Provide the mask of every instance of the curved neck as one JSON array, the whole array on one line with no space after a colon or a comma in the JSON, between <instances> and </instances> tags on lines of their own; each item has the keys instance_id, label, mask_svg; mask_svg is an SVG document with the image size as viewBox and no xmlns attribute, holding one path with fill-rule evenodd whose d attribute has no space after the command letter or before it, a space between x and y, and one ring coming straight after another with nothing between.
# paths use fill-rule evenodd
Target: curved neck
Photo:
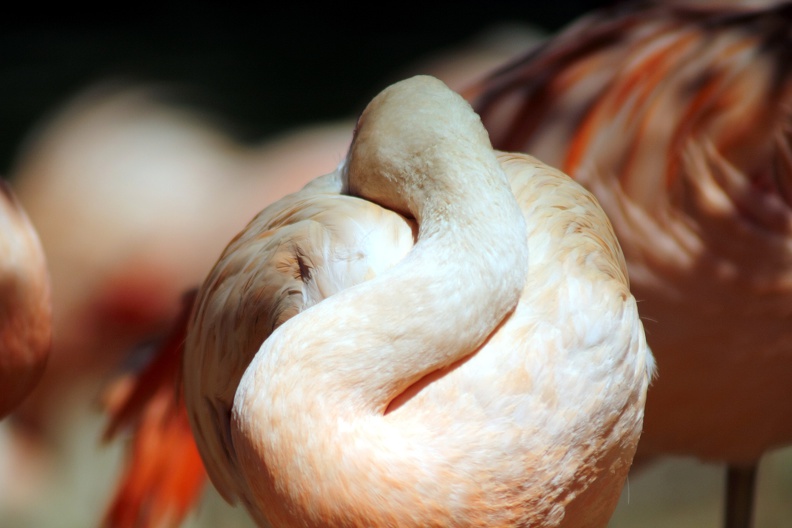
<instances>
[{"instance_id":1,"label":"curved neck","mask_svg":"<svg viewBox=\"0 0 792 528\"><path fill-rule=\"evenodd\" d=\"M315 390L339 390L342 402L357 391L361 403L380 413L390 401L423 375L448 365L474 352L517 303L527 276L527 253L525 221L479 119L462 98L434 79L418 77L394 85L375 98L362 115L343 169L349 192L416 219L420 227L416 247L400 265L380 277L330 298L292 321L267 341L265 354L268 380L286 375L290 364L300 378L304 369L327 370L331 364L344 380Z\"/></svg>"},{"instance_id":2,"label":"curved neck","mask_svg":"<svg viewBox=\"0 0 792 528\"><path fill-rule=\"evenodd\" d=\"M475 351L518 303L528 271L525 221L478 118L460 97L435 80L416 78L395 85L376 98L363 114L344 168L349 192L416 219L419 224L418 240L410 254L393 269L371 280L334 295L286 322L267 339L240 382L234 404L234 443L243 461L263 460L268 474L292 482L320 476L289 473L315 470L316 461L300 462L294 451L310 458L328 446L317 444L319 436L332 444L339 441L338 432L322 430L382 415L391 401L423 376L454 363Z\"/></svg>"}]
</instances>

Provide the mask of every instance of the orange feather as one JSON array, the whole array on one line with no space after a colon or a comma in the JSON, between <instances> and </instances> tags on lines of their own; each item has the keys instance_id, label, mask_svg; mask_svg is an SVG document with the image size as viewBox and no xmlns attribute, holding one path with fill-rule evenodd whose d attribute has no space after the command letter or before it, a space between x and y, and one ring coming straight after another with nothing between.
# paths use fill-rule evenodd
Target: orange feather
<instances>
[{"instance_id":1,"label":"orange feather","mask_svg":"<svg viewBox=\"0 0 792 528\"><path fill-rule=\"evenodd\" d=\"M197 500L206 480L206 473L195 444L182 397L181 366L182 350L186 328L195 295L194 291L185 295L182 313L153 359L134 380L127 378L119 380L110 390L107 404L111 418L104 436L104 441L110 441L124 428L132 428L132 438L125 467L117 489L102 522L102 526L117 528L144 528L180 524Z\"/></svg>"}]
</instances>

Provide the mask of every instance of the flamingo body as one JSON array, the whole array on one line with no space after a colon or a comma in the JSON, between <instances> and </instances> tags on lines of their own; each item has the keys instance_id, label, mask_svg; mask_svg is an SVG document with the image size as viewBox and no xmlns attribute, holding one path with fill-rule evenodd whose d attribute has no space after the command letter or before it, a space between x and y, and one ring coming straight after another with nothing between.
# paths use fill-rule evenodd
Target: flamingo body
<instances>
[{"instance_id":1,"label":"flamingo body","mask_svg":"<svg viewBox=\"0 0 792 528\"><path fill-rule=\"evenodd\" d=\"M376 97L360 118L349 154L338 170L265 209L228 247L199 291L185 346L185 398L196 441L212 481L229 501L241 499L258 523L285 526L605 526L616 503L640 434L644 397L653 364L629 289L621 253L608 222L593 197L570 179L525 155L495 153L477 117L463 100L434 78L417 77L395 84Z\"/></svg>"}]
</instances>

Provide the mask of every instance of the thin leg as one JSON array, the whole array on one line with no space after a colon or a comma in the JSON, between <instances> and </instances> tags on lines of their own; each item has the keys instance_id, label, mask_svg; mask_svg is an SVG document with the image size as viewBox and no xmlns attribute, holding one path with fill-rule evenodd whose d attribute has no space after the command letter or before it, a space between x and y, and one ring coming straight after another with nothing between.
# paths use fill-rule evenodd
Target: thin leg
<instances>
[{"instance_id":1,"label":"thin leg","mask_svg":"<svg viewBox=\"0 0 792 528\"><path fill-rule=\"evenodd\" d=\"M755 464L750 466L727 466L727 483L724 528L751 528L753 508L754 493L757 465Z\"/></svg>"}]
</instances>

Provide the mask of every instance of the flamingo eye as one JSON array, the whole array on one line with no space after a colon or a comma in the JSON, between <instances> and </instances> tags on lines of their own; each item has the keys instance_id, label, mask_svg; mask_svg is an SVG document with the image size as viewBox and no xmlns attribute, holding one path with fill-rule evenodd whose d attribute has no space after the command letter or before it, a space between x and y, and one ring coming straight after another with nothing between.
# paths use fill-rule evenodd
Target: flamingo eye
<instances>
[{"instance_id":1,"label":"flamingo eye","mask_svg":"<svg viewBox=\"0 0 792 528\"><path fill-rule=\"evenodd\" d=\"M300 276L299 277L304 283L310 281L312 272L312 268L305 260L303 255L297 253L297 260L299 272Z\"/></svg>"}]
</instances>

